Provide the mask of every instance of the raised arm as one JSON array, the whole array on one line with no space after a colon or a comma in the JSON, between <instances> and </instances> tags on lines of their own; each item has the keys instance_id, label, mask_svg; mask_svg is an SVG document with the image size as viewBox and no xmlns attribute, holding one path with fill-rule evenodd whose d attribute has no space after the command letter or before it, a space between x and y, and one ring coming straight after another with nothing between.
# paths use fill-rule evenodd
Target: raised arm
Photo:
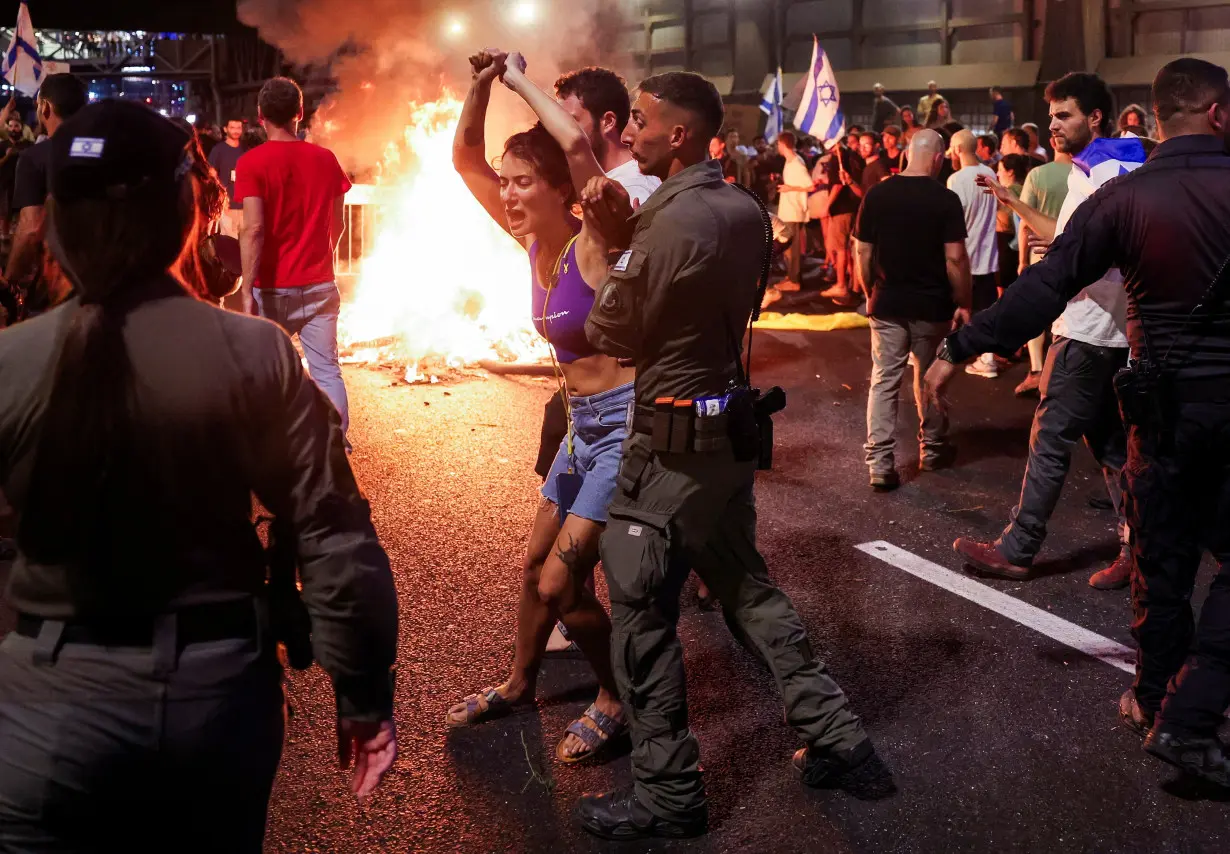
<instances>
[{"instance_id":1,"label":"raised arm","mask_svg":"<svg viewBox=\"0 0 1230 854\"><path fill-rule=\"evenodd\" d=\"M585 193L587 185L594 179L604 178L604 173L595 156L588 138L577 123L556 100L530 81L525 74L526 63L521 54L515 52L509 55L502 82L525 100L538 117L543 126L561 147L567 160L573 184L579 198ZM587 217L583 221L576 248L578 263L583 279L593 290L606 279L609 244L592 219Z\"/></svg>"},{"instance_id":2,"label":"raised arm","mask_svg":"<svg viewBox=\"0 0 1230 854\"><path fill-rule=\"evenodd\" d=\"M507 66L502 78L504 83L531 107L544 127L558 143L566 155L574 187L579 195L583 193L590 179L605 175L596 158L589 140L578 124L556 100L528 79L525 73L525 59L518 53L513 53L508 56Z\"/></svg>"},{"instance_id":3,"label":"raised arm","mask_svg":"<svg viewBox=\"0 0 1230 854\"><path fill-rule=\"evenodd\" d=\"M486 160L485 133L485 120L493 83L504 70L505 55L497 52L484 51L470 58L474 72L472 85L464 103L453 145L453 164L468 188L495 222L507 232L509 228L501 199L499 177Z\"/></svg>"},{"instance_id":4,"label":"raised arm","mask_svg":"<svg viewBox=\"0 0 1230 854\"><path fill-rule=\"evenodd\" d=\"M986 192L996 197L998 202L1008 207L1020 217L1023 223L1027 224L1035 233L1048 239L1054 239L1057 226L1057 219L1048 216L1020 200L996 180L988 175L977 175L974 180Z\"/></svg>"}]
</instances>

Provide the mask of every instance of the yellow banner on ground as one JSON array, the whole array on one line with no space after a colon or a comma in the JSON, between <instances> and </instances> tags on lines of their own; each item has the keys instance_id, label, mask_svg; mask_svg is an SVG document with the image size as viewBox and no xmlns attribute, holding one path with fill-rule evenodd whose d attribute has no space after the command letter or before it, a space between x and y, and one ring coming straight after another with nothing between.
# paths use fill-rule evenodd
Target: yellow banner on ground
<instances>
[{"instance_id":1,"label":"yellow banner on ground","mask_svg":"<svg viewBox=\"0 0 1230 854\"><path fill-rule=\"evenodd\" d=\"M773 312L763 312L756 324L756 328L785 331L829 331L843 329L867 328L869 324L867 318L855 312L845 312L822 315L815 315L794 313L785 315Z\"/></svg>"}]
</instances>

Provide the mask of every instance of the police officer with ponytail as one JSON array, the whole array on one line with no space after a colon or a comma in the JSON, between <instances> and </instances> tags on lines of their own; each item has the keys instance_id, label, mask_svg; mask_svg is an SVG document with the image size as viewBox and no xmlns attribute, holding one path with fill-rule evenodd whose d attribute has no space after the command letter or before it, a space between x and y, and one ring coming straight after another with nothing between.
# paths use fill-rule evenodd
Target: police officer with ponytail
<instances>
[{"instance_id":1,"label":"police officer with ponytail","mask_svg":"<svg viewBox=\"0 0 1230 854\"><path fill-rule=\"evenodd\" d=\"M198 301L173 272L198 231L197 188L186 149L190 136L142 104L107 100L86 107L63 124L49 144L48 244L75 288L72 299L0 334L0 488L15 510L17 556L5 597L18 613L16 628L0 644L0 851L260 852L284 731L282 676L270 625L265 556L250 520L253 494L293 532L315 658L330 677L336 694L339 760L356 767L350 785L357 796L370 794L397 755L392 713L398 606L388 563L347 460L338 413L303 371L292 344L278 326Z\"/></svg>"},{"instance_id":2,"label":"police officer with ponytail","mask_svg":"<svg viewBox=\"0 0 1230 854\"><path fill-rule=\"evenodd\" d=\"M753 196L725 182L720 164L707 158L708 143L723 124L723 105L715 86L696 74L667 72L642 82L623 138L643 172L665 182L635 213L619 185L605 178L593 178L582 197L585 214L616 247L608 280L600 287L586 327L589 339L602 351L636 364L635 414L600 551L611 596L615 674L632 734L634 787L582 797L577 815L586 831L612 840L695 836L707 831L708 813L697 740L688 725L683 654L676 632L680 592L689 568L694 566L746 638L764 658L782 688L788 721L807 745L794 758L808 785L845 786L874 756L872 745L843 693L813 653L799 617L787 596L773 584L755 544L754 472L771 444L770 412L784 403L752 391L742 356L742 339L759 296L769 240L766 215Z\"/></svg>"}]
</instances>

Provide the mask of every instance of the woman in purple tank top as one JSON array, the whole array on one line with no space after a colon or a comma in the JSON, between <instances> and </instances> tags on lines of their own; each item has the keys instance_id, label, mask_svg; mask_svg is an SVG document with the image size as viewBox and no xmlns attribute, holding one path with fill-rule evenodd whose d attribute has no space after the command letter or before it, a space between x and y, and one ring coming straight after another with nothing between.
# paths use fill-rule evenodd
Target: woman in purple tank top
<instances>
[{"instance_id":1,"label":"woman in purple tank top","mask_svg":"<svg viewBox=\"0 0 1230 854\"><path fill-rule=\"evenodd\" d=\"M633 395L634 370L597 351L587 340L583 329L597 288L607 276L607 246L598 231L580 222L572 212L578 196L590 178L604 175L582 130L561 105L527 79L521 55L486 50L470 59L475 73L454 141L454 164L472 193L493 219L527 250L531 258L534 325L550 341L569 405L571 425L544 486L523 567L515 654L511 673L504 683L469 696L448 710L449 726L472 726L534 705L537 675L554 622L560 618L595 671L600 686L597 700L566 732L555 752L560 762L572 763L593 757L626 732L611 665L611 623L587 582L597 564L599 543L619 467ZM493 83L498 79L523 98L538 115L540 124L507 140L497 173L485 160L485 116Z\"/></svg>"}]
</instances>

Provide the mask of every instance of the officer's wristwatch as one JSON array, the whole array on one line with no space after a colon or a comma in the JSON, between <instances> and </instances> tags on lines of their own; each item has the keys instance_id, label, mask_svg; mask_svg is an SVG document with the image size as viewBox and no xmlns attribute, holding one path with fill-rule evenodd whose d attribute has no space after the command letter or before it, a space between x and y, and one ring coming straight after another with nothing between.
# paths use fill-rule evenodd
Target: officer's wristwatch
<instances>
[{"instance_id":1,"label":"officer's wristwatch","mask_svg":"<svg viewBox=\"0 0 1230 854\"><path fill-rule=\"evenodd\" d=\"M937 358L955 365L956 361L950 350L947 337L942 340L936 355Z\"/></svg>"}]
</instances>

